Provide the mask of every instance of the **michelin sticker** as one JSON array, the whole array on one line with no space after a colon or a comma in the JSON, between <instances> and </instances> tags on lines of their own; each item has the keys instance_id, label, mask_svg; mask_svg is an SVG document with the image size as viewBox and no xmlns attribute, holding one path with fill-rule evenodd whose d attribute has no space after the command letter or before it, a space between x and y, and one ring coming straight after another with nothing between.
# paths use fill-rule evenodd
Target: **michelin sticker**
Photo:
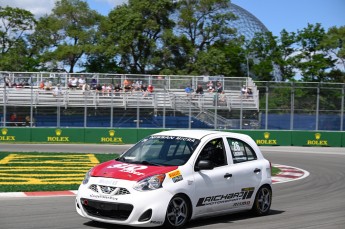
<instances>
[{"instance_id":1,"label":"michelin sticker","mask_svg":"<svg viewBox=\"0 0 345 229\"><path fill-rule=\"evenodd\" d=\"M180 171L178 170L174 170L176 171L173 171L169 173L168 174L170 178L171 178L174 183L178 182L183 180L183 178Z\"/></svg>"}]
</instances>

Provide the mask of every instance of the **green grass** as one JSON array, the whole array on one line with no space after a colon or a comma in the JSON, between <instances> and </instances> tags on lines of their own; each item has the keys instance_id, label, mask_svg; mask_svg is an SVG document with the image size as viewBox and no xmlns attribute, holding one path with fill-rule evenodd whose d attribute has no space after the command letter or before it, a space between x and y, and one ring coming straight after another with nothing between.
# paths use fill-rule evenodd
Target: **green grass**
<instances>
[{"instance_id":1,"label":"green grass","mask_svg":"<svg viewBox=\"0 0 345 229\"><path fill-rule=\"evenodd\" d=\"M274 167L272 167L272 171L271 172L272 176L276 175L282 171L278 168Z\"/></svg>"},{"instance_id":2,"label":"green grass","mask_svg":"<svg viewBox=\"0 0 345 229\"><path fill-rule=\"evenodd\" d=\"M52 191L77 190L84 177L85 173L96 164L111 160L117 157L117 154L93 154L71 153L49 153L27 152L16 153L4 152L0 152L0 192L19 192L42 191ZM272 175L275 175L281 171L278 168L272 167Z\"/></svg>"}]
</instances>

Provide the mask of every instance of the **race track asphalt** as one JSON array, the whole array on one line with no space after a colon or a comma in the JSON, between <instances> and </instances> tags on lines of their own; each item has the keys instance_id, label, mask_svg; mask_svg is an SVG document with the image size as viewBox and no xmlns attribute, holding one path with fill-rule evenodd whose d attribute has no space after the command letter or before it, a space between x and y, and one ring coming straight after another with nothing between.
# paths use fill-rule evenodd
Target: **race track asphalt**
<instances>
[{"instance_id":1,"label":"race track asphalt","mask_svg":"<svg viewBox=\"0 0 345 229\"><path fill-rule=\"evenodd\" d=\"M292 147L260 147L264 154L272 163L288 165L309 171L310 175L304 179L291 182L273 185L273 201L270 215L263 217L254 217L247 213L240 213L192 221L185 228L207 228L220 229L225 228L242 229L298 229L302 228L309 229L345 229L345 148L314 148ZM25 198L10 198L0 199L0 229L35 229L39 228L46 229L64 228L69 229L89 228L90 229L99 228L103 229L108 228L118 229L127 227L93 222L79 216L74 210L74 197L29 197ZM33 151L54 152L121 153L129 146L89 145L14 145L0 144L0 151Z\"/></svg>"}]
</instances>

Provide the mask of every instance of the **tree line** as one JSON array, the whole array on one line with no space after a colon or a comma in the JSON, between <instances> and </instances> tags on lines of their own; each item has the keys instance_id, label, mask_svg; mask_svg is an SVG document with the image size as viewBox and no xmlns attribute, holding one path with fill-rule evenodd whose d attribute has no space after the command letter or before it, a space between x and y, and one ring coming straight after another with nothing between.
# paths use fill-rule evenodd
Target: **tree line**
<instances>
[{"instance_id":1,"label":"tree line","mask_svg":"<svg viewBox=\"0 0 345 229\"><path fill-rule=\"evenodd\" d=\"M238 34L235 28L229 27L229 22L236 22L237 17L231 11L230 0L182 0L178 1L164 0L129 0L127 4L120 5L111 10L107 16L102 15L89 7L88 3L82 0L58 0L50 13L36 19L32 13L24 9L8 7L0 7L0 71L56 71L61 67L71 73L77 71L107 73L185 75L222 75L228 77L249 76L258 81L269 81L276 80L289 81L299 80L309 82L336 82L345 83L345 26L329 28L327 32L320 23L310 24L298 31L290 32L283 29L278 37L269 32L257 33L250 41Z\"/></svg>"}]
</instances>

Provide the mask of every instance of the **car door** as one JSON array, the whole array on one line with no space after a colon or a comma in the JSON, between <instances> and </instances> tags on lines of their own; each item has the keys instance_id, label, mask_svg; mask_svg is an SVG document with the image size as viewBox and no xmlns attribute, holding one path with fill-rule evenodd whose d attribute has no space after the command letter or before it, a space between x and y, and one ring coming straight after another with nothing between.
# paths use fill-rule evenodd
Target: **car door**
<instances>
[{"instance_id":1,"label":"car door","mask_svg":"<svg viewBox=\"0 0 345 229\"><path fill-rule=\"evenodd\" d=\"M223 138L217 138L211 140L204 145L196 161L196 166L199 160L208 160L212 161L215 165L214 169L195 171L194 174L195 190L194 201L192 202L196 203L194 207L194 211L196 215L208 214L224 210L229 208L229 196L233 191L234 186L234 182L229 173L229 165L227 159ZM208 148L213 145L213 149Z\"/></svg>"},{"instance_id":2,"label":"car door","mask_svg":"<svg viewBox=\"0 0 345 229\"><path fill-rule=\"evenodd\" d=\"M245 142L239 139L231 138L228 137L227 140L231 153L232 158L230 162L230 170L229 170L232 175L232 182L234 182L234 192L239 197L235 199L234 198L232 208L243 208L252 206L255 196L254 195L259 187L262 180L262 169L263 169L261 161L257 158L255 151Z\"/></svg>"}]
</instances>

